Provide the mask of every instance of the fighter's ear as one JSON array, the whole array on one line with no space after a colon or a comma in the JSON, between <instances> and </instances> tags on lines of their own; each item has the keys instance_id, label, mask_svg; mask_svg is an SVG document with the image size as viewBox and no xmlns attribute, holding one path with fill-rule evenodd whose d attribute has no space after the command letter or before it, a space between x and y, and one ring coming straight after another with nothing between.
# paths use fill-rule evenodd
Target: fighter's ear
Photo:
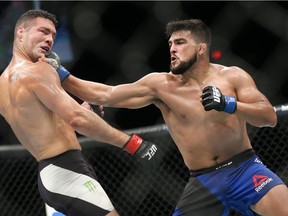
<instances>
[{"instance_id":1,"label":"fighter's ear","mask_svg":"<svg viewBox=\"0 0 288 216\"><path fill-rule=\"evenodd\" d=\"M198 51L199 55L201 55L206 52L207 48L207 44L205 43L200 43L198 46Z\"/></svg>"},{"instance_id":2,"label":"fighter's ear","mask_svg":"<svg viewBox=\"0 0 288 216\"><path fill-rule=\"evenodd\" d=\"M16 34L17 38L21 41L24 36L25 30L25 28L21 26L20 25L17 29Z\"/></svg>"}]
</instances>

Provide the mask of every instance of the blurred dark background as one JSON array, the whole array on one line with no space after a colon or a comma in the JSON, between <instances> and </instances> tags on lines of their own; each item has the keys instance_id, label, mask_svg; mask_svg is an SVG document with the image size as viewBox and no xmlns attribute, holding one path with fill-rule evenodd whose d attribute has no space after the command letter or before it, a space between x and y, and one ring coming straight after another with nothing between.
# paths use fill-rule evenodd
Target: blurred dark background
<instances>
[{"instance_id":1,"label":"blurred dark background","mask_svg":"<svg viewBox=\"0 0 288 216\"><path fill-rule=\"evenodd\" d=\"M212 35L211 61L229 66L235 65L241 67L251 74L260 90L267 96L273 105L288 103L288 64L287 60L288 42L288 2L282 1L277 2L263 1L220 1L216 2L202 1L84 1L0 1L0 74L10 62L13 36L14 25L18 17L27 10L35 8L41 8L57 15L60 23L54 49L62 59L62 64L74 75L80 78L113 85L135 81L148 73L156 71L169 71L169 53L168 44L164 34L165 23L173 19L200 18L211 27ZM105 120L119 129L128 129L135 128L163 123L160 111L152 105L144 108L132 110L126 109L105 108ZM0 121L0 144L10 144L19 143L5 121L1 116Z\"/></svg>"}]
</instances>

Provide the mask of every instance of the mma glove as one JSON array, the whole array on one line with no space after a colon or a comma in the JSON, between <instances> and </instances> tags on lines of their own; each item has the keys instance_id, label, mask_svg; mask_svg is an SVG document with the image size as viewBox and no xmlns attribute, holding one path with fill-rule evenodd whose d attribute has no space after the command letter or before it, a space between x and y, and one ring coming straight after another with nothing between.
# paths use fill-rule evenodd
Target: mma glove
<instances>
[{"instance_id":1,"label":"mma glove","mask_svg":"<svg viewBox=\"0 0 288 216\"><path fill-rule=\"evenodd\" d=\"M124 144L123 150L124 150L133 156L144 168L153 169L158 165L159 160L159 156L158 147L153 143L148 142L142 139L142 138L135 134L133 134L125 145Z\"/></svg>"},{"instance_id":2,"label":"mma glove","mask_svg":"<svg viewBox=\"0 0 288 216\"><path fill-rule=\"evenodd\" d=\"M47 52L45 56L45 57L49 59L49 61L48 63L57 71L60 78L61 82L65 80L70 74L70 73L66 68L61 65L60 57L54 52L50 51L52 52Z\"/></svg>"},{"instance_id":3,"label":"mma glove","mask_svg":"<svg viewBox=\"0 0 288 216\"><path fill-rule=\"evenodd\" d=\"M213 109L218 111L222 111L227 113L232 114L236 111L237 105L237 103L235 97L231 96L223 95L220 90L216 87L212 86L208 86L204 88L202 92L202 104L204 107L205 111L209 111Z\"/></svg>"}]
</instances>

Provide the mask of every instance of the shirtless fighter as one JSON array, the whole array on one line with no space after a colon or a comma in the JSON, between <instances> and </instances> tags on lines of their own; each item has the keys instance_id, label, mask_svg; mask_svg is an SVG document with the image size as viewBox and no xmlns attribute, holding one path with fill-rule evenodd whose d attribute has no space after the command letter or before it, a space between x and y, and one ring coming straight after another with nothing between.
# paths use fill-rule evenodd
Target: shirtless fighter
<instances>
[{"instance_id":1,"label":"shirtless fighter","mask_svg":"<svg viewBox=\"0 0 288 216\"><path fill-rule=\"evenodd\" d=\"M95 172L83 157L75 131L97 141L111 144L124 149L143 164L153 164L156 158L157 152L157 145L145 141L135 134L131 136L112 127L97 115L89 109L88 103L80 105L62 89L57 71L48 64L37 60L46 54L52 48L56 33L57 20L54 15L42 10L29 10L18 19L15 27L13 49L13 55L10 63L0 77L0 113L10 125L20 142L33 156L39 163L39 172L38 185L41 197L50 206L68 216L91 216L118 215L106 193L96 179Z\"/></svg>"}]
</instances>

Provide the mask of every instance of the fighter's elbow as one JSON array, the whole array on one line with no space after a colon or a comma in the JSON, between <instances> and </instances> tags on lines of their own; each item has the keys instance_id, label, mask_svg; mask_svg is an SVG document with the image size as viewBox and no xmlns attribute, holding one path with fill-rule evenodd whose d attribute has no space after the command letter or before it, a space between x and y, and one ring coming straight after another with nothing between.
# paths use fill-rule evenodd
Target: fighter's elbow
<instances>
[{"instance_id":1,"label":"fighter's elbow","mask_svg":"<svg viewBox=\"0 0 288 216\"><path fill-rule=\"evenodd\" d=\"M94 95L94 98L89 102L96 105L109 106L112 104L113 106L113 99L112 95L108 92L105 92L101 94Z\"/></svg>"},{"instance_id":2,"label":"fighter's elbow","mask_svg":"<svg viewBox=\"0 0 288 216\"><path fill-rule=\"evenodd\" d=\"M263 118L263 121L261 125L259 126L262 127L275 127L277 124L277 120L278 122L276 112L274 110L272 111L273 110L266 112L266 118Z\"/></svg>"},{"instance_id":3,"label":"fighter's elbow","mask_svg":"<svg viewBox=\"0 0 288 216\"><path fill-rule=\"evenodd\" d=\"M76 131L80 131L86 123L85 123L86 121L81 112L82 111L74 111L72 115L70 117L68 121L68 124Z\"/></svg>"},{"instance_id":4,"label":"fighter's elbow","mask_svg":"<svg viewBox=\"0 0 288 216\"><path fill-rule=\"evenodd\" d=\"M269 123L270 121L270 127L275 127L277 124L278 120L276 112L275 111L271 113L273 114L270 115Z\"/></svg>"}]
</instances>

